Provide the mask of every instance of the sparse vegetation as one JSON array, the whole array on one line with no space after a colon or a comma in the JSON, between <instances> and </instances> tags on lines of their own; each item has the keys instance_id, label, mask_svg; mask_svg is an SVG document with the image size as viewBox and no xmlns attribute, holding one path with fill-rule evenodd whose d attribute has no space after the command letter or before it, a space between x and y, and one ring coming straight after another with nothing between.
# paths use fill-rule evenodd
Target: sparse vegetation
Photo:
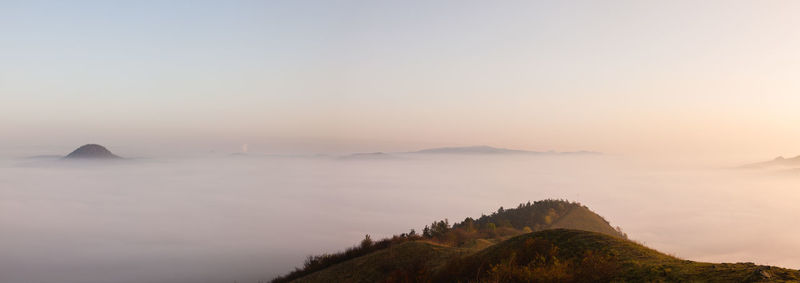
<instances>
[{"instance_id":1,"label":"sparse vegetation","mask_svg":"<svg viewBox=\"0 0 800 283\"><path fill-rule=\"evenodd\" d=\"M284 282L289 282L312 273L329 267L335 264L359 257L376 251L385 249L391 246L410 241L423 239L412 230L411 232L373 242L370 236L366 235L359 245L348 248L345 251L331 254L325 254L313 256L308 256L304 263L303 268L298 268L284 276L278 277L272 280L273 283Z\"/></svg>"}]
</instances>

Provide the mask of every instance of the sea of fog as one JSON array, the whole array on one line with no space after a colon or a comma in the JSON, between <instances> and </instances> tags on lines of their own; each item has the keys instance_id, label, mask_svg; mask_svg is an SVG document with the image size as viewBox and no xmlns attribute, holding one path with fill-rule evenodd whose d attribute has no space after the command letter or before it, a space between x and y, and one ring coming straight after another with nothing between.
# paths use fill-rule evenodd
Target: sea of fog
<instances>
[{"instance_id":1,"label":"sea of fog","mask_svg":"<svg viewBox=\"0 0 800 283\"><path fill-rule=\"evenodd\" d=\"M787 173L679 166L657 166L613 156L487 156L409 155L383 159L292 158L255 155L173 159L137 159L111 163L58 161L45 159L5 159L0 162L0 282L82 282L253 282L270 279L302 264L307 255L336 251L359 242L367 233L377 238L421 228L427 223L445 218L455 221L490 213L500 207L515 207L518 203L548 198L567 199L582 203L628 233L631 239L685 259L716 262L753 262L800 269L800 227L795 222L800 213L800 176Z\"/></svg>"}]
</instances>

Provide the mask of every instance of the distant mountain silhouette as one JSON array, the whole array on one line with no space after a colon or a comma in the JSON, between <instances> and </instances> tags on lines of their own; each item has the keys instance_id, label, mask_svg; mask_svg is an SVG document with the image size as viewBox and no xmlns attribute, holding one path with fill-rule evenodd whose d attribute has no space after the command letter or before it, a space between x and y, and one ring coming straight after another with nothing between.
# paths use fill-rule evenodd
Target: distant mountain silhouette
<instances>
[{"instance_id":1,"label":"distant mountain silhouette","mask_svg":"<svg viewBox=\"0 0 800 283\"><path fill-rule=\"evenodd\" d=\"M351 154L344 156L339 157L339 159L350 160L360 160L367 159L365 160L386 159L392 159L396 157L392 155L382 152L373 152L371 153L357 153Z\"/></svg>"},{"instance_id":2,"label":"distant mountain silhouette","mask_svg":"<svg viewBox=\"0 0 800 283\"><path fill-rule=\"evenodd\" d=\"M414 153L437 154L516 154L539 153L537 152L501 148L497 148L488 146L469 146L467 147L445 147L439 148L425 149L413 152Z\"/></svg>"},{"instance_id":3,"label":"distant mountain silhouette","mask_svg":"<svg viewBox=\"0 0 800 283\"><path fill-rule=\"evenodd\" d=\"M70 159L119 159L122 158L114 154L104 147L100 145L94 144L88 144L78 148L63 158Z\"/></svg>"},{"instance_id":4,"label":"distant mountain silhouette","mask_svg":"<svg viewBox=\"0 0 800 283\"><path fill-rule=\"evenodd\" d=\"M411 152L409 153L430 154L536 154L543 155L548 154L557 155L568 154L573 155L594 154L598 154L600 153L586 151L568 152L560 152L550 151L544 152L520 150L513 149L499 148L482 145L480 146L454 147L447 147L427 149Z\"/></svg>"},{"instance_id":5,"label":"distant mountain silhouette","mask_svg":"<svg viewBox=\"0 0 800 283\"><path fill-rule=\"evenodd\" d=\"M787 167L793 167L800 166L800 156L792 158L785 158L781 156L769 161L745 165L740 167L742 168L753 169L773 167L780 167L778 166Z\"/></svg>"}]
</instances>

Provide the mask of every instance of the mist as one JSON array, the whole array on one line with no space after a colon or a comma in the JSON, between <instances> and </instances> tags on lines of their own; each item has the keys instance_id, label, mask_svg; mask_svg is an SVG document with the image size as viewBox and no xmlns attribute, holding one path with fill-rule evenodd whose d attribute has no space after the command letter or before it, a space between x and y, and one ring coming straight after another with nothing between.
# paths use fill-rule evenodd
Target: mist
<instances>
[{"instance_id":1,"label":"mist","mask_svg":"<svg viewBox=\"0 0 800 283\"><path fill-rule=\"evenodd\" d=\"M420 229L431 221L448 218L451 222L490 213L501 207L515 207L519 203L549 198L566 199L582 203L628 233L629 237L650 247L685 259L715 262L753 262L800 269L800 244L792 237L800 231L793 221L798 209L800 176L787 172L728 169L736 163L711 166L691 164L669 165L610 155L565 156L495 155L478 156L399 154L386 158L284 157L252 154L165 159L135 159L116 162L73 162L61 160L20 158L0 160L0 282L255 282L283 274L302 264L307 255L338 251L356 243L367 234L379 238Z\"/></svg>"}]
</instances>

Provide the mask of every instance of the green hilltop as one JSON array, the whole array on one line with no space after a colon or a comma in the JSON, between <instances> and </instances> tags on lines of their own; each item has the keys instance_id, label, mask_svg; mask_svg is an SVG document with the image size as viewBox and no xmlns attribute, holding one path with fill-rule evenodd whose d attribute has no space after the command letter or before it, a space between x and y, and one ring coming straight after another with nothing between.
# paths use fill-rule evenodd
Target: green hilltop
<instances>
[{"instance_id":1,"label":"green hilltop","mask_svg":"<svg viewBox=\"0 0 800 283\"><path fill-rule=\"evenodd\" d=\"M612 227L607 221L581 204L559 200L543 200L509 209L500 208L497 212L476 219L468 218L451 226L447 220L436 221L423 229L422 235L412 231L375 242L368 236L358 245L339 253L310 256L304 266L282 277L275 278L272 282L530 282L793 282L800 281L800 272L788 269L756 265L752 263L717 264L688 261L664 254L627 239L621 229Z\"/></svg>"}]
</instances>

